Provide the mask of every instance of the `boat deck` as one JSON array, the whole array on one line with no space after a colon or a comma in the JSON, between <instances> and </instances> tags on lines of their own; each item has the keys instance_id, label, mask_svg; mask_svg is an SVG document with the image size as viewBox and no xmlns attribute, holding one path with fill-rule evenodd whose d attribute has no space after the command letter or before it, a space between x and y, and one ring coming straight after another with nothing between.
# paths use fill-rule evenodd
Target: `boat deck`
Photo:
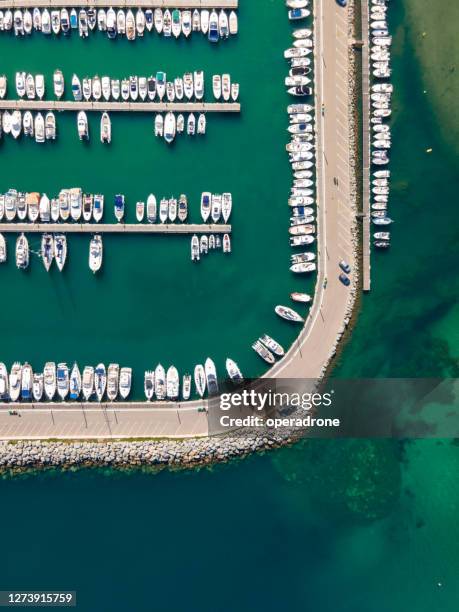
<instances>
[{"instance_id":1,"label":"boat deck","mask_svg":"<svg viewBox=\"0 0 459 612\"><path fill-rule=\"evenodd\" d=\"M105 7L122 8L127 7L158 8L179 8L200 9L213 8L234 9L238 9L238 0L0 0L0 6L8 8L46 8L55 8L69 7L74 8L93 7L100 8Z\"/></svg>"},{"instance_id":2,"label":"boat deck","mask_svg":"<svg viewBox=\"0 0 459 612\"><path fill-rule=\"evenodd\" d=\"M194 112L198 113L203 112L229 112L236 113L240 112L240 103L234 102L176 102L172 103L168 102L116 102L100 101L96 102L84 101L28 100L0 100L0 110L71 111L97 111L101 112L105 111L140 112Z\"/></svg>"},{"instance_id":3,"label":"boat deck","mask_svg":"<svg viewBox=\"0 0 459 612\"><path fill-rule=\"evenodd\" d=\"M44 233L48 232L57 233L116 233L120 234L125 233L150 234L218 234L231 233L231 224L206 224L202 223L198 224L187 223L181 224L162 224L136 223L132 224L116 223L29 223L26 222L19 223L12 222L10 223L0 223L0 233Z\"/></svg>"}]
</instances>

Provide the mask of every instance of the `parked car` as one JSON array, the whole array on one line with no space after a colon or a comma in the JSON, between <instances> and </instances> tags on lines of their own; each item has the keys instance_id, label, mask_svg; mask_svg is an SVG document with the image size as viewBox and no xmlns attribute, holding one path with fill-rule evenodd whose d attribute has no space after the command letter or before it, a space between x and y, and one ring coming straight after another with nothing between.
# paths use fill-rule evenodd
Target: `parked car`
<instances>
[{"instance_id":1,"label":"parked car","mask_svg":"<svg viewBox=\"0 0 459 612\"><path fill-rule=\"evenodd\" d=\"M349 265L345 260L341 260L339 263L339 267L347 274L351 273L351 269Z\"/></svg>"},{"instance_id":2,"label":"parked car","mask_svg":"<svg viewBox=\"0 0 459 612\"><path fill-rule=\"evenodd\" d=\"M345 274L341 273L339 276L339 280L346 286L349 286L350 284L350 280Z\"/></svg>"}]
</instances>

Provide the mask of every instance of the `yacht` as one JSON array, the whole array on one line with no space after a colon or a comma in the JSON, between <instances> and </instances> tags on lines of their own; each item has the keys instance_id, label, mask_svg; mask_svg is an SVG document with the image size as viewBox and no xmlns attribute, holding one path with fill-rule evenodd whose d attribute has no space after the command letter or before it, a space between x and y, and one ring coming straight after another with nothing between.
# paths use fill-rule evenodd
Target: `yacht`
<instances>
[{"instance_id":1,"label":"yacht","mask_svg":"<svg viewBox=\"0 0 459 612\"><path fill-rule=\"evenodd\" d=\"M69 190L70 210L70 214L71 218L75 221L79 221L81 217L82 213L82 194L81 189L75 188Z\"/></svg>"},{"instance_id":2,"label":"yacht","mask_svg":"<svg viewBox=\"0 0 459 612\"><path fill-rule=\"evenodd\" d=\"M27 9L25 9L23 16L23 21L24 33L28 35L30 35L32 31L33 27L33 22L32 13Z\"/></svg>"},{"instance_id":3,"label":"yacht","mask_svg":"<svg viewBox=\"0 0 459 612\"><path fill-rule=\"evenodd\" d=\"M275 363L275 359L272 353L258 340L252 345L253 350L266 362L271 365Z\"/></svg>"},{"instance_id":4,"label":"yacht","mask_svg":"<svg viewBox=\"0 0 459 612\"><path fill-rule=\"evenodd\" d=\"M148 98L151 102L155 99L156 93L156 80L153 76L149 76L147 80L147 92Z\"/></svg>"},{"instance_id":5,"label":"yacht","mask_svg":"<svg viewBox=\"0 0 459 612\"><path fill-rule=\"evenodd\" d=\"M159 211L159 218L161 223L165 223L167 222L169 206L169 202L166 198L162 198L160 202Z\"/></svg>"},{"instance_id":6,"label":"yacht","mask_svg":"<svg viewBox=\"0 0 459 612\"><path fill-rule=\"evenodd\" d=\"M136 35L136 24L134 15L131 9L128 9L126 16L125 22L126 26L126 38L131 41L135 39Z\"/></svg>"},{"instance_id":7,"label":"yacht","mask_svg":"<svg viewBox=\"0 0 459 612\"><path fill-rule=\"evenodd\" d=\"M227 223L230 217L232 209L232 197L231 193L223 193L222 198L222 204L221 211L224 222Z\"/></svg>"},{"instance_id":8,"label":"yacht","mask_svg":"<svg viewBox=\"0 0 459 612\"><path fill-rule=\"evenodd\" d=\"M227 358L225 364L228 375L232 382L239 383L243 381L244 379L240 370L236 362L229 358Z\"/></svg>"},{"instance_id":9,"label":"yacht","mask_svg":"<svg viewBox=\"0 0 459 612\"><path fill-rule=\"evenodd\" d=\"M19 362L15 362L12 367L11 372L9 376L9 394L11 401L16 402L19 398L21 390L22 371L22 367Z\"/></svg>"},{"instance_id":10,"label":"yacht","mask_svg":"<svg viewBox=\"0 0 459 612\"><path fill-rule=\"evenodd\" d=\"M155 393L157 400L164 400L166 396L166 378L165 371L162 365L158 364L155 370Z\"/></svg>"},{"instance_id":11,"label":"yacht","mask_svg":"<svg viewBox=\"0 0 459 612\"><path fill-rule=\"evenodd\" d=\"M228 73L224 73L221 78L222 90L222 96L224 101L227 102L229 101L231 94L231 81L230 76Z\"/></svg>"},{"instance_id":12,"label":"yacht","mask_svg":"<svg viewBox=\"0 0 459 612\"><path fill-rule=\"evenodd\" d=\"M165 114L164 125L164 138L167 143L171 143L175 139L176 131L176 119L174 113L169 112Z\"/></svg>"},{"instance_id":13,"label":"yacht","mask_svg":"<svg viewBox=\"0 0 459 612\"><path fill-rule=\"evenodd\" d=\"M97 24L98 30L103 32L107 31L107 14L105 10L106 9L99 9L97 13Z\"/></svg>"},{"instance_id":14,"label":"yacht","mask_svg":"<svg viewBox=\"0 0 459 612\"><path fill-rule=\"evenodd\" d=\"M52 221L56 223L59 221L60 213L59 199L57 198L52 198L50 204L50 216Z\"/></svg>"},{"instance_id":15,"label":"yacht","mask_svg":"<svg viewBox=\"0 0 459 612\"><path fill-rule=\"evenodd\" d=\"M154 22L153 13L152 9L146 9L145 12L145 26L148 31L151 32L153 28Z\"/></svg>"},{"instance_id":16,"label":"yacht","mask_svg":"<svg viewBox=\"0 0 459 612\"><path fill-rule=\"evenodd\" d=\"M163 14L163 31L162 29L163 36L167 37L171 37L172 33L172 20L171 13L169 9L166 9Z\"/></svg>"},{"instance_id":17,"label":"yacht","mask_svg":"<svg viewBox=\"0 0 459 612\"><path fill-rule=\"evenodd\" d=\"M200 113L198 117L197 126L197 134L200 135L204 135L206 132L206 117L204 113Z\"/></svg>"},{"instance_id":18,"label":"yacht","mask_svg":"<svg viewBox=\"0 0 459 612\"><path fill-rule=\"evenodd\" d=\"M220 219L222 207L222 196L218 194L213 194L212 197L211 216L212 220L214 223L218 223Z\"/></svg>"},{"instance_id":19,"label":"yacht","mask_svg":"<svg viewBox=\"0 0 459 612\"><path fill-rule=\"evenodd\" d=\"M105 101L110 101L111 91L110 77L109 77L105 75L101 79L102 95Z\"/></svg>"},{"instance_id":20,"label":"yacht","mask_svg":"<svg viewBox=\"0 0 459 612\"><path fill-rule=\"evenodd\" d=\"M196 31L197 32L201 31L201 20L199 11L195 8L192 15L192 31Z\"/></svg>"},{"instance_id":21,"label":"yacht","mask_svg":"<svg viewBox=\"0 0 459 612\"><path fill-rule=\"evenodd\" d=\"M166 80L167 76L165 72L159 71L156 74L156 92L160 101L162 100L165 94L166 86Z\"/></svg>"},{"instance_id":22,"label":"yacht","mask_svg":"<svg viewBox=\"0 0 459 612\"><path fill-rule=\"evenodd\" d=\"M94 368L91 366L85 366L83 371L82 382L82 391L83 397L85 401L89 401L94 391Z\"/></svg>"},{"instance_id":23,"label":"yacht","mask_svg":"<svg viewBox=\"0 0 459 612\"><path fill-rule=\"evenodd\" d=\"M64 362L58 364L57 369L57 373L56 377L57 381L57 392L61 399L65 400L69 392L69 373L67 364Z\"/></svg>"},{"instance_id":24,"label":"yacht","mask_svg":"<svg viewBox=\"0 0 459 612\"><path fill-rule=\"evenodd\" d=\"M185 401L189 400L191 393L191 375L187 374L186 373L183 377L182 388L182 397Z\"/></svg>"},{"instance_id":25,"label":"yacht","mask_svg":"<svg viewBox=\"0 0 459 612\"><path fill-rule=\"evenodd\" d=\"M56 364L53 362L46 362L44 369L44 390L46 398L50 401L52 401L56 393Z\"/></svg>"},{"instance_id":26,"label":"yacht","mask_svg":"<svg viewBox=\"0 0 459 612\"><path fill-rule=\"evenodd\" d=\"M168 399L173 400L177 400L179 396L179 377L178 372L175 366L170 366L167 371L166 378L166 395Z\"/></svg>"},{"instance_id":27,"label":"yacht","mask_svg":"<svg viewBox=\"0 0 459 612\"><path fill-rule=\"evenodd\" d=\"M37 222L39 216L39 212L40 194L36 192L26 193L26 204L27 212L29 220L33 223Z\"/></svg>"},{"instance_id":28,"label":"yacht","mask_svg":"<svg viewBox=\"0 0 459 612\"><path fill-rule=\"evenodd\" d=\"M88 15L85 9L81 9L79 13L78 20L78 25L79 33L80 37L84 38L88 38L89 32Z\"/></svg>"},{"instance_id":29,"label":"yacht","mask_svg":"<svg viewBox=\"0 0 459 612\"><path fill-rule=\"evenodd\" d=\"M136 76L130 76L129 81L129 86L130 98L134 101L136 101L138 97L139 92L138 85L138 77Z\"/></svg>"},{"instance_id":30,"label":"yacht","mask_svg":"<svg viewBox=\"0 0 459 612\"><path fill-rule=\"evenodd\" d=\"M26 97L30 100L34 99L36 95L35 80L32 74L28 73L26 77L25 84Z\"/></svg>"},{"instance_id":31,"label":"yacht","mask_svg":"<svg viewBox=\"0 0 459 612\"><path fill-rule=\"evenodd\" d=\"M223 253L231 253L231 242L229 234L225 233L223 236Z\"/></svg>"},{"instance_id":32,"label":"yacht","mask_svg":"<svg viewBox=\"0 0 459 612\"><path fill-rule=\"evenodd\" d=\"M83 218L85 222L89 222L90 221L93 214L93 196L90 194L86 194L83 196L82 207L82 212Z\"/></svg>"},{"instance_id":33,"label":"yacht","mask_svg":"<svg viewBox=\"0 0 459 612\"><path fill-rule=\"evenodd\" d=\"M200 259L200 250L199 239L198 237L195 233L192 237L191 242L191 260L194 261L199 261Z\"/></svg>"},{"instance_id":34,"label":"yacht","mask_svg":"<svg viewBox=\"0 0 459 612\"><path fill-rule=\"evenodd\" d=\"M21 192L18 193L17 202L17 214L19 218L19 220L23 221L26 219L27 215L27 209L26 194Z\"/></svg>"},{"instance_id":35,"label":"yacht","mask_svg":"<svg viewBox=\"0 0 459 612\"><path fill-rule=\"evenodd\" d=\"M124 101L128 101L130 96L130 88L129 79L122 79L121 84L121 97Z\"/></svg>"},{"instance_id":36,"label":"yacht","mask_svg":"<svg viewBox=\"0 0 459 612\"><path fill-rule=\"evenodd\" d=\"M16 90L19 97L22 98L25 96L26 92L26 73L22 71L23 72L16 72L15 79ZM32 78L32 83L33 81L33 76Z\"/></svg>"},{"instance_id":37,"label":"yacht","mask_svg":"<svg viewBox=\"0 0 459 612\"><path fill-rule=\"evenodd\" d=\"M57 267L58 267L59 271L62 271L65 265L67 256L67 240L65 234L56 234L54 238L54 255Z\"/></svg>"},{"instance_id":38,"label":"yacht","mask_svg":"<svg viewBox=\"0 0 459 612\"><path fill-rule=\"evenodd\" d=\"M45 136L46 140L56 140L56 121L55 116L53 112L47 112L45 118Z\"/></svg>"},{"instance_id":39,"label":"yacht","mask_svg":"<svg viewBox=\"0 0 459 612\"><path fill-rule=\"evenodd\" d=\"M187 126L187 134L190 135L194 135L196 130L196 121L195 116L192 112L188 115Z\"/></svg>"},{"instance_id":40,"label":"yacht","mask_svg":"<svg viewBox=\"0 0 459 612\"><path fill-rule=\"evenodd\" d=\"M33 374L32 367L27 362L22 366L21 379L21 400L27 400L31 399L32 386L33 380Z\"/></svg>"},{"instance_id":41,"label":"yacht","mask_svg":"<svg viewBox=\"0 0 459 612\"><path fill-rule=\"evenodd\" d=\"M238 32L238 20L237 13L233 10L232 10L229 15L229 33L232 35L236 35Z\"/></svg>"},{"instance_id":42,"label":"yacht","mask_svg":"<svg viewBox=\"0 0 459 612\"><path fill-rule=\"evenodd\" d=\"M200 28L203 34L206 35L208 34L209 28L210 12L206 9L205 9L201 11L200 18Z\"/></svg>"},{"instance_id":43,"label":"yacht","mask_svg":"<svg viewBox=\"0 0 459 612\"><path fill-rule=\"evenodd\" d=\"M123 10L119 9L117 12L117 33L120 35L125 35L126 33L126 16Z\"/></svg>"},{"instance_id":44,"label":"yacht","mask_svg":"<svg viewBox=\"0 0 459 612\"><path fill-rule=\"evenodd\" d=\"M73 74L71 87L73 96L75 100L76 101L80 101L82 100L82 96L81 83L79 77L75 74Z\"/></svg>"},{"instance_id":45,"label":"yacht","mask_svg":"<svg viewBox=\"0 0 459 612\"><path fill-rule=\"evenodd\" d=\"M187 99L190 100L192 99L194 92L194 85L193 74L190 72L188 72L184 74L183 78L183 82L184 92Z\"/></svg>"},{"instance_id":46,"label":"yacht","mask_svg":"<svg viewBox=\"0 0 459 612\"><path fill-rule=\"evenodd\" d=\"M144 381L144 391L147 401L151 401L153 397L154 393L155 379L155 375L153 371L147 371L145 372Z\"/></svg>"},{"instance_id":47,"label":"yacht","mask_svg":"<svg viewBox=\"0 0 459 612\"><path fill-rule=\"evenodd\" d=\"M99 401L100 403L104 396L106 388L107 380L105 364L100 363L95 367L94 378L94 388L98 402Z\"/></svg>"},{"instance_id":48,"label":"yacht","mask_svg":"<svg viewBox=\"0 0 459 612\"><path fill-rule=\"evenodd\" d=\"M0 75L0 99L4 99L6 95L7 91L7 77L4 75Z\"/></svg>"},{"instance_id":49,"label":"yacht","mask_svg":"<svg viewBox=\"0 0 459 612\"><path fill-rule=\"evenodd\" d=\"M204 365L206 378L207 387L209 395L215 395L218 391L218 386L217 375L215 365L211 358L207 358Z\"/></svg>"},{"instance_id":50,"label":"yacht","mask_svg":"<svg viewBox=\"0 0 459 612\"><path fill-rule=\"evenodd\" d=\"M42 19L41 12L39 8L35 7L33 10L32 14L32 18L33 28L35 31L41 31L42 27Z\"/></svg>"},{"instance_id":51,"label":"yacht","mask_svg":"<svg viewBox=\"0 0 459 612\"><path fill-rule=\"evenodd\" d=\"M193 75L194 89L194 93L196 100L201 100L204 96L204 73L201 69L201 71L195 71Z\"/></svg>"},{"instance_id":52,"label":"yacht","mask_svg":"<svg viewBox=\"0 0 459 612\"><path fill-rule=\"evenodd\" d=\"M200 364L197 364L194 369L194 379L196 390L198 394L201 398L203 397L206 389L206 376L204 367Z\"/></svg>"},{"instance_id":53,"label":"yacht","mask_svg":"<svg viewBox=\"0 0 459 612\"><path fill-rule=\"evenodd\" d=\"M101 80L99 76L95 75L92 80L92 97L93 97L95 101L99 101L101 99L102 95L102 89Z\"/></svg>"},{"instance_id":54,"label":"yacht","mask_svg":"<svg viewBox=\"0 0 459 612\"><path fill-rule=\"evenodd\" d=\"M89 259L89 267L92 272L95 273L101 269L103 258L103 247L102 238L100 235L96 235L90 240Z\"/></svg>"},{"instance_id":55,"label":"yacht","mask_svg":"<svg viewBox=\"0 0 459 612\"><path fill-rule=\"evenodd\" d=\"M158 34L161 34L163 30L163 13L161 9L159 8L155 8L153 16L155 29Z\"/></svg>"},{"instance_id":56,"label":"yacht","mask_svg":"<svg viewBox=\"0 0 459 612\"><path fill-rule=\"evenodd\" d=\"M17 239L16 244L16 266L20 269L26 269L29 264L29 245L26 237L23 232Z\"/></svg>"},{"instance_id":57,"label":"yacht","mask_svg":"<svg viewBox=\"0 0 459 612\"><path fill-rule=\"evenodd\" d=\"M6 262L7 258L7 245L4 237L3 234L0 234L0 263L2 263Z\"/></svg>"},{"instance_id":58,"label":"yacht","mask_svg":"<svg viewBox=\"0 0 459 612\"><path fill-rule=\"evenodd\" d=\"M129 367L122 367L120 371L119 384L119 393L122 399L126 399L129 395L131 390L132 378L132 369Z\"/></svg>"},{"instance_id":59,"label":"yacht","mask_svg":"<svg viewBox=\"0 0 459 612\"><path fill-rule=\"evenodd\" d=\"M85 77L82 81L82 94L85 101L89 101L91 99L92 95L92 79L90 78Z\"/></svg>"},{"instance_id":60,"label":"yacht","mask_svg":"<svg viewBox=\"0 0 459 612\"><path fill-rule=\"evenodd\" d=\"M37 74L35 77L35 89L37 97L41 100L44 96L45 94L45 88L44 75L42 74Z\"/></svg>"},{"instance_id":61,"label":"yacht","mask_svg":"<svg viewBox=\"0 0 459 612\"><path fill-rule=\"evenodd\" d=\"M77 363L75 362L72 368L69 382L70 400L78 400L80 396L82 388L82 383L81 374Z\"/></svg>"},{"instance_id":62,"label":"yacht","mask_svg":"<svg viewBox=\"0 0 459 612\"><path fill-rule=\"evenodd\" d=\"M103 216L104 202L104 196L101 194L95 194L93 200L93 217L94 219L97 223L101 221Z\"/></svg>"},{"instance_id":63,"label":"yacht","mask_svg":"<svg viewBox=\"0 0 459 612\"><path fill-rule=\"evenodd\" d=\"M175 87L173 82L169 81L167 81L166 86L166 97L168 102L174 102L175 98Z\"/></svg>"},{"instance_id":64,"label":"yacht","mask_svg":"<svg viewBox=\"0 0 459 612\"><path fill-rule=\"evenodd\" d=\"M62 190L59 194L59 202L60 216L61 220L65 222L69 220L70 214L70 195L68 190Z\"/></svg>"},{"instance_id":65,"label":"yacht","mask_svg":"<svg viewBox=\"0 0 459 612\"><path fill-rule=\"evenodd\" d=\"M101 117L100 128L100 138L102 143L111 143L111 121L109 116L107 112L104 112Z\"/></svg>"},{"instance_id":66,"label":"yacht","mask_svg":"<svg viewBox=\"0 0 459 612\"><path fill-rule=\"evenodd\" d=\"M58 100L63 96L64 92L64 79L63 74L61 70L55 70L53 74L53 81L54 93L56 97Z\"/></svg>"},{"instance_id":67,"label":"yacht","mask_svg":"<svg viewBox=\"0 0 459 612\"><path fill-rule=\"evenodd\" d=\"M208 239L207 235L201 235L200 242L200 254L207 254L208 252Z\"/></svg>"},{"instance_id":68,"label":"yacht","mask_svg":"<svg viewBox=\"0 0 459 612\"><path fill-rule=\"evenodd\" d=\"M316 270L316 264L312 262L301 262L299 263L295 263L290 266L290 271L294 272L295 273L307 273L312 272Z\"/></svg>"},{"instance_id":69,"label":"yacht","mask_svg":"<svg viewBox=\"0 0 459 612\"><path fill-rule=\"evenodd\" d=\"M114 200L114 211L115 217L119 223L123 219L125 211L125 199L124 195L120 194L116 194Z\"/></svg>"},{"instance_id":70,"label":"yacht","mask_svg":"<svg viewBox=\"0 0 459 612\"><path fill-rule=\"evenodd\" d=\"M118 79L112 79L111 82L111 94L112 98L116 101L118 101L120 96L121 91L120 88L120 80Z\"/></svg>"},{"instance_id":71,"label":"yacht","mask_svg":"<svg viewBox=\"0 0 459 612\"><path fill-rule=\"evenodd\" d=\"M208 35L208 40L213 43L217 43L219 39L219 20L217 12L213 9L209 16Z\"/></svg>"},{"instance_id":72,"label":"yacht","mask_svg":"<svg viewBox=\"0 0 459 612\"><path fill-rule=\"evenodd\" d=\"M192 30L192 22L191 11L189 10L183 10L182 13L182 21L181 25L182 29L182 32L187 39L190 35Z\"/></svg>"},{"instance_id":73,"label":"yacht","mask_svg":"<svg viewBox=\"0 0 459 612\"><path fill-rule=\"evenodd\" d=\"M2 120L2 128L4 133L6 134L10 134L11 132L11 115L8 111L4 111L3 113Z\"/></svg>"},{"instance_id":74,"label":"yacht","mask_svg":"<svg viewBox=\"0 0 459 612\"><path fill-rule=\"evenodd\" d=\"M205 223L206 223L210 215L211 209L211 204L212 196L210 192L203 192L201 196L201 215L204 222Z\"/></svg>"},{"instance_id":75,"label":"yacht","mask_svg":"<svg viewBox=\"0 0 459 612\"><path fill-rule=\"evenodd\" d=\"M180 134L184 132L185 126L185 119L183 114L179 114L177 117L176 126L176 130L178 134Z\"/></svg>"},{"instance_id":76,"label":"yacht","mask_svg":"<svg viewBox=\"0 0 459 612\"><path fill-rule=\"evenodd\" d=\"M107 375L107 396L109 401L113 401L117 398L119 387L119 364L110 364L108 368Z\"/></svg>"},{"instance_id":77,"label":"yacht","mask_svg":"<svg viewBox=\"0 0 459 612\"><path fill-rule=\"evenodd\" d=\"M239 94L239 84L237 83L232 83L231 86L231 97L234 102L238 100Z\"/></svg>"},{"instance_id":78,"label":"yacht","mask_svg":"<svg viewBox=\"0 0 459 612\"><path fill-rule=\"evenodd\" d=\"M181 194L179 198L178 205L178 218L182 223L186 221L188 213L188 204L186 195L182 194Z\"/></svg>"},{"instance_id":79,"label":"yacht","mask_svg":"<svg viewBox=\"0 0 459 612\"><path fill-rule=\"evenodd\" d=\"M292 322L296 322L301 323L305 321L297 312L290 308L285 306L279 305L275 307L275 311L280 317Z\"/></svg>"},{"instance_id":80,"label":"yacht","mask_svg":"<svg viewBox=\"0 0 459 612\"><path fill-rule=\"evenodd\" d=\"M44 233L42 236L41 245L41 255L43 263L45 267L46 271L49 271L54 257L54 240L52 235L48 233Z\"/></svg>"},{"instance_id":81,"label":"yacht","mask_svg":"<svg viewBox=\"0 0 459 612\"><path fill-rule=\"evenodd\" d=\"M145 209L145 202L139 200L136 204L136 218L138 222L142 222L144 217Z\"/></svg>"},{"instance_id":82,"label":"yacht","mask_svg":"<svg viewBox=\"0 0 459 612\"><path fill-rule=\"evenodd\" d=\"M77 12L75 8L72 8L70 12L70 28L73 29L77 29L78 27L78 16Z\"/></svg>"},{"instance_id":83,"label":"yacht","mask_svg":"<svg viewBox=\"0 0 459 612\"><path fill-rule=\"evenodd\" d=\"M177 38L178 38L181 32L181 11L177 9L173 9L171 17L172 19L172 33L176 39Z\"/></svg>"},{"instance_id":84,"label":"yacht","mask_svg":"<svg viewBox=\"0 0 459 612\"><path fill-rule=\"evenodd\" d=\"M21 11L19 10L15 10L13 16L13 23L14 33L16 36L20 36L24 35L23 20L23 16Z\"/></svg>"},{"instance_id":85,"label":"yacht","mask_svg":"<svg viewBox=\"0 0 459 612\"><path fill-rule=\"evenodd\" d=\"M9 381L8 373L6 367L4 363L0 363L0 400L4 400L8 399Z\"/></svg>"},{"instance_id":86,"label":"yacht","mask_svg":"<svg viewBox=\"0 0 459 612\"><path fill-rule=\"evenodd\" d=\"M213 74L212 82L213 94L216 100L219 100L221 96L222 90L221 76L219 74L215 74L214 76Z\"/></svg>"},{"instance_id":87,"label":"yacht","mask_svg":"<svg viewBox=\"0 0 459 612\"><path fill-rule=\"evenodd\" d=\"M258 339L276 356L280 357L284 356L285 352L284 348L276 341L272 338L266 334Z\"/></svg>"},{"instance_id":88,"label":"yacht","mask_svg":"<svg viewBox=\"0 0 459 612\"><path fill-rule=\"evenodd\" d=\"M149 223L154 223L156 222L157 214L157 203L156 198L153 194L149 194L148 198L147 199L147 219Z\"/></svg>"},{"instance_id":89,"label":"yacht","mask_svg":"<svg viewBox=\"0 0 459 612\"><path fill-rule=\"evenodd\" d=\"M138 83L139 95L142 101L146 99L148 91L147 78L145 77L139 77Z\"/></svg>"},{"instance_id":90,"label":"yacht","mask_svg":"<svg viewBox=\"0 0 459 612\"><path fill-rule=\"evenodd\" d=\"M174 223L177 217L177 201L175 198L171 198L170 200L169 198L168 211L168 216L171 223Z\"/></svg>"},{"instance_id":91,"label":"yacht","mask_svg":"<svg viewBox=\"0 0 459 612\"><path fill-rule=\"evenodd\" d=\"M106 16L106 25L107 35L109 39L115 39L117 35L117 25L116 14L113 8L110 7L107 11Z\"/></svg>"}]
</instances>

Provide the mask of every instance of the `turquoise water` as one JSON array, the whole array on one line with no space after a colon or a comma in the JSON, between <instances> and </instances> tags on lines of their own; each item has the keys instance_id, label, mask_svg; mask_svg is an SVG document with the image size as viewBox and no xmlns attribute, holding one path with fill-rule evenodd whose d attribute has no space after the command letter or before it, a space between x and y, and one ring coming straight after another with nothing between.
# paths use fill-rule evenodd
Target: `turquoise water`
<instances>
[{"instance_id":1,"label":"turquoise water","mask_svg":"<svg viewBox=\"0 0 459 612\"><path fill-rule=\"evenodd\" d=\"M153 473L88 470L75 473L47 472L0 482L3 555L0 562L1 588L76 589L81 610L193 610L199 611L308 610L356 612L455 611L459 600L458 565L459 454L457 441L423 440L417 442L313 440L296 446L205 470ZM439 111L422 78L427 67L417 53L418 24L409 20L403 9L407 1L391 6L391 30L394 35L394 101L391 216L395 219L391 252L374 257L372 294L364 297L358 323L333 374L342 377L379 376L456 376L458 350L455 197L457 150L438 132ZM261 17L264 35L251 42L249 20L259 3L251 2L241 10L241 36L217 51L218 61L228 58L242 84L243 116L209 121L209 134L203 145L182 140L172 153L150 139L144 154L154 156L161 169L157 178L168 190L163 155L178 160L185 153L179 172L204 177L208 169L192 163L198 154L221 176L234 179L233 191L250 185L244 207L236 205L234 220L234 254L227 261L214 255L197 270L188 261L188 244L163 242L145 245L148 252L176 248L175 264L186 267L185 290L191 286L193 273L204 304L212 304L199 320L203 336L200 340L203 352L219 351L225 333L227 346L238 346L237 334L250 330L239 359L248 369L258 367L247 348L255 317L258 334L267 324L285 342L293 332L272 317L271 305L291 289L292 281L285 273L289 253L277 258L287 242L276 206L284 206L288 170L279 143L286 119L278 114L278 90L271 84L284 70L279 58L287 32L282 3L265 3ZM157 324L151 342L176 361L193 353L192 341L200 339L190 288L179 308L163 312L170 330ZM76 248L67 273L57 281L65 303L71 303L64 289L70 287L77 312L90 312L82 289L87 292L86 247ZM224 158L232 135L244 138L244 146L234 145L243 164L253 157L251 171L241 172L241 166L221 167L218 159L207 156L208 138L218 140ZM93 290L103 305L104 351L117 346L115 327L128 324L114 319L113 303L94 280ZM49 278L34 264L29 284L9 265L5 280L23 297ZM123 254L108 248L103 280L113 292L123 268ZM77 355L99 355L89 335L83 339L78 317L71 335ZM152 286L141 293L152 301L150 325L155 325L160 307L166 308L167 298ZM256 240L249 212L264 209L267 222L260 225L271 241ZM114 144L127 165L128 153L121 154L130 126L126 123L125 138L119 141L124 119L114 119ZM238 263L260 261L269 256L272 268L241 270ZM431 29L428 34L453 50L445 30ZM190 54L201 52L207 61L214 61L205 44L190 44ZM430 4L431 13L448 15L447 1ZM34 302L34 311L56 314L55 305ZM189 340L182 341L171 322L179 317ZM216 319L234 312L233 325L220 329ZM13 355L14 333L5 331L5 351ZM6 305L5 321L16 321L13 306ZM33 158L38 159L33 144L21 147ZM75 175L83 182L83 168L73 161ZM123 348L127 355L139 341L128 340ZM440 82L442 98L448 99L448 82ZM125 278L132 275L133 263L125 260ZM258 159L247 147L261 142ZM9 174L20 172L4 155ZM236 288L234 301L222 275ZM265 78L251 83L248 75L265 74ZM79 152L72 126L71 150ZM181 320L193 310L193 325ZM4 142L2 152L14 150L14 144ZM54 340L64 353L65 337ZM40 359L40 345L29 349ZM27 338L39 332L29 326ZM268 169L277 180L264 178ZM175 348L166 349L176 336ZM141 291L131 282L130 291Z\"/></svg>"}]
</instances>

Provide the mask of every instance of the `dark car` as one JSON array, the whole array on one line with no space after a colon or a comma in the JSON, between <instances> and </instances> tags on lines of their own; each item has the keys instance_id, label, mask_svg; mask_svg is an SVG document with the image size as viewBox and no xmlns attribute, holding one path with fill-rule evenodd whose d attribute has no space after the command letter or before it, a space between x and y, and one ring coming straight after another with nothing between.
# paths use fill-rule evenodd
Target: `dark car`
<instances>
[{"instance_id":1,"label":"dark car","mask_svg":"<svg viewBox=\"0 0 459 612\"><path fill-rule=\"evenodd\" d=\"M345 274L341 273L339 276L339 280L346 286L349 286L350 284L350 280Z\"/></svg>"},{"instance_id":2,"label":"dark car","mask_svg":"<svg viewBox=\"0 0 459 612\"><path fill-rule=\"evenodd\" d=\"M338 4L342 7L346 7L347 4L347 0L336 0Z\"/></svg>"}]
</instances>

